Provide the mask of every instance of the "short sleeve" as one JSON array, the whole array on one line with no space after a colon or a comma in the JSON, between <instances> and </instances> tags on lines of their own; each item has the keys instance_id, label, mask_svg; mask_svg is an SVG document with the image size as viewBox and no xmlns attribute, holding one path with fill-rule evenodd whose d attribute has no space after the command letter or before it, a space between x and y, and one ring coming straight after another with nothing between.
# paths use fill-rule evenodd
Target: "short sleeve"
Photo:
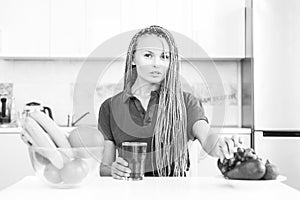
<instances>
[{"instance_id":1,"label":"short sleeve","mask_svg":"<svg viewBox=\"0 0 300 200\"><path fill-rule=\"evenodd\" d=\"M115 141L113 137L111 129L110 116L110 99L106 99L102 104L99 110L98 127L99 131L101 131L103 135L105 140L109 140L114 142L115 144Z\"/></svg>"},{"instance_id":2,"label":"short sleeve","mask_svg":"<svg viewBox=\"0 0 300 200\"><path fill-rule=\"evenodd\" d=\"M187 123L188 139L195 140L195 137L193 136L192 129L195 122L199 120L203 120L207 122L208 124L208 120L206 116L205 115L204 109L201 102L196 97L189 93L184 93L185 103L186 103L187 117Z\"/></svg>"}]
</instances>

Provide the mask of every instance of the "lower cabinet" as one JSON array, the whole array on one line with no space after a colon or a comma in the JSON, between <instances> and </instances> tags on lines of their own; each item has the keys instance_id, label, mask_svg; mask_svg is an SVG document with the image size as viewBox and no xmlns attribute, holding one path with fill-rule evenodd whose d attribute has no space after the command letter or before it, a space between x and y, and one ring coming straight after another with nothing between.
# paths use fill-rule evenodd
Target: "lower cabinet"
<instances>
[{"instance_id":1,"label":"lower cabinet","mask_svg":"<svg viewBox=\"0 0 300 200\"><path fill-rule=\"evenodd\" d=\"M27 147L20 137L20 134L16 133L0 133L0 160L1 164L0 165L0 190L1 190L17 182L26 176L33 175L34 173L31 165Z\"/></svg>"}]
</instances>

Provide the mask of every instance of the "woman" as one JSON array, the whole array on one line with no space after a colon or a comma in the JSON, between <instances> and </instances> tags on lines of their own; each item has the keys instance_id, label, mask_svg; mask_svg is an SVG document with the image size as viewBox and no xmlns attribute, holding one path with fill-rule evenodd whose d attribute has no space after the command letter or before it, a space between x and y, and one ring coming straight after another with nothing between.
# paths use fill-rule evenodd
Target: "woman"
<instances>
[{"instance_id":1,"label":"woman","mask_svg":"<svg viewBox=\"0 0 300 200\"><path fill-rule=\"evenodd\" d=\"M121 147L122 142L130 141L147 142L147 147L146 176L185 176L189 168L188 141L198 139L205 151L212 156L223 158L232 155L234 146L239 144L237 139L219 138L218 135L211 133L207 118L205 116L201 103L192 95L182 91L179 76L179 65L177 48L170 32L163 28L158 26L150 26L150 27L140 30L132 39L128 49L126 60L126 66L124 80L124 90L120 93L106 100L101 106L99 113L99 130L103 133L105 140L105 149L100 171L101 176L111 176L116 179L121 179L130 175L130 170L126 161L120 157L116 157L116 149Z\"/></svg>"}]
</instances>

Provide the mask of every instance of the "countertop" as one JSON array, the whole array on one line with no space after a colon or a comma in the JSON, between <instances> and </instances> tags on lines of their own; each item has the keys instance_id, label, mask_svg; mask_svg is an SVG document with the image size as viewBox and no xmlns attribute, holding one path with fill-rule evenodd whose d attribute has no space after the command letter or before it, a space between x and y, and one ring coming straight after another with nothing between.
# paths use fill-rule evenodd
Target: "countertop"
<instances>
[{"instance_id":1,"label":"countertop","mask_svg":"<svg viewBox=\"0 0 300 200\"><path fill-rule=\"evenodd\" d=\"M1 127L0 130L0 134L20 134L22 130L22 127ZM74 129L76 127L67 127L61 126L63 127L59 127L62 128L64 130L69 132L70 131Z\"/></svg>"},{"instance_id":2,"label":"countertop","mask_svg":"<svg viewBox=\"0 0 300 200\"><path fill-rule=\"evenodd\" d=\"M283 199L300 199L300 191L286 185L279 181L243 181L227 180L220 176L214 177L188 177L184 178L172 177L146 177L141 181L134 181L116 180L110 177L98 177L90 184L75 188L69 189L56 189L47 186L34 176L28 176L17 183L1 191L0 192L0 199L16 199L27 198L31 200L49 199L61 200L70 199L75 200L79 199L92 200L106 199L106 198L123 200L128 199L132 200L163 199L180 200L193 198L214 200L215 199L229 200L238 199L248 200L259 199L268 199L272 200Z\"/></svg>"},{"instance_id":3,"label":"countertop","mask_svg":"<svg viewBox=\"0 0 300 200\"><path fill-rule=\"evenodd\" d=\"M251 133L251 129L249 128L236 128L226 127L220 128L212 127L212 129L216 131L220 131L221 134L243 134L247 135ZM3 133L8 133L17 134L21 132L22 130L22 128L20 127L10 127L6 128L0 128L0 134ZM60 127L62 128L66 130L67 131L69 131L76 127Z\"/></svg>"}]
</instances>

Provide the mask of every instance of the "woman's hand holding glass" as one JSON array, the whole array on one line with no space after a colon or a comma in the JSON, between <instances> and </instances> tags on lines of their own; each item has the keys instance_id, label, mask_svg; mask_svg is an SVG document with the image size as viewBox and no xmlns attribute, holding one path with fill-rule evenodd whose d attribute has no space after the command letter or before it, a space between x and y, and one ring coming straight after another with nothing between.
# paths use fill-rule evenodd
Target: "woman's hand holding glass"
<instances>
[{"instance_id":1,"label":"woman's hand holding glass","mask_svg":"<svg viewBox=\"0 0 300 200\"><path fill-rule=\"evenodd\" d=\"M129 177L130 175L131 170L130 169L128 166L128 162L123 159L124 158L118 157L117 157L116 161L112 163L111 172L112 177L116 179L122 179L126 177Z\"/></svg>"}]
</instances>

